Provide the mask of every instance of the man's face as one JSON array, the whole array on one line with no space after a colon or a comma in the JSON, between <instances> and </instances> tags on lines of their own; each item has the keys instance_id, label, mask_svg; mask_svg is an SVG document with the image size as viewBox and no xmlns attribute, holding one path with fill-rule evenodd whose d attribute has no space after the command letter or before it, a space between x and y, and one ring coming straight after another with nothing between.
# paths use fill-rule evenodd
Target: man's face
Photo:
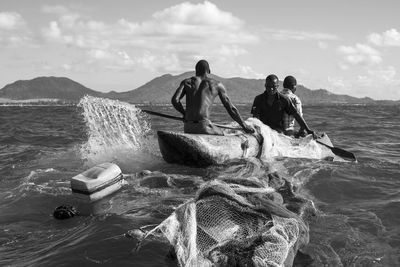
<instances>
[{"instance_id":1,"label":"man's face","mask_svg":"<svg viewBox=\"0 0 400 267\"><path fill-rule=\"evenodd\" d=\"M279 86L279 80L276 78L271 79L267 79L265 83L265 88L268 95L274 95L276 93Z\"/></svg>"}]
</instances>

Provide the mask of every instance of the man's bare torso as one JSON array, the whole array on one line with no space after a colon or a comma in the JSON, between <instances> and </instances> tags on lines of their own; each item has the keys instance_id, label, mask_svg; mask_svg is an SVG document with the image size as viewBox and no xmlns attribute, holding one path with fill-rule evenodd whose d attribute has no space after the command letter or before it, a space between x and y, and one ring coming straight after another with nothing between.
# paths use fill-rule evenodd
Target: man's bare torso
<instances>
[{"instance_id":1,"label":"man's bare torso","mask_svg":"<svg viewBox=\"0 0 400 267\"><path fill-rule=\"evenodd\" d=\"M218 94L217 82L213 79L209 78L203 78L196 76L184 80L185 91L186 95L186 109L185 120L190 121L200 121L205 119L209 119L211 108L215 98Z\"/></svg>"}]
</instances>

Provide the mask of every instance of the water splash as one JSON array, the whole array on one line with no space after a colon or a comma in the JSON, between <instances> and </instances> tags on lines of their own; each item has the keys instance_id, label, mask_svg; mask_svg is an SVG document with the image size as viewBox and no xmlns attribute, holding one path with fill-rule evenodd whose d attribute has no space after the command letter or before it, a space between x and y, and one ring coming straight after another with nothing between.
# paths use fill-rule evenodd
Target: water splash
<instances>
[{"instance_id":1,"label":"water splash","mask_svg":"<svg viewBox=\"0 0 400 267\"><path fill-rule=\"evenodd\" d=\"M88 141L82 145L81 150L82 157L86 159L92 164L98 163L107 160L114 160L122 153L137 151L145 146L145 135L150 132L151 128L150 122L146 120L144 113L134 105L119 101L102 98L98 98L90 96L84 96L77 105L83 109L83 116L88 128Z\"/></svg>"}]
</instances>

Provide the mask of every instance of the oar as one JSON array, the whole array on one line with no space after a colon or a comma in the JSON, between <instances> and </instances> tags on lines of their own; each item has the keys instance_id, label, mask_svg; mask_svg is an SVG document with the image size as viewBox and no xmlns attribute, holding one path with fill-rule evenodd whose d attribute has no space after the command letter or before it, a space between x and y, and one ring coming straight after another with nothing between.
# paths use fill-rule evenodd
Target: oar
<instances>
[{"instance_id":1,"label":"oar","mask_svg":"<svg viewBox=\"0 0 400 267\"><path fill-rule=\"evenodd\" d=\"M157 112L148 110L140 109L144 112L149 114L158 116L172 119L180 121L184 121L184 119L183 118L170 115ZM215 126L226 129L237 130L243 130L240 128L238 128L226 126L218 124L213 123Z\"/></svg>"},{"instance_id":2,"label":"oar","mask_svg":"<svg viewBox=\"0 0 400 267\"><path fill-rule=\"evenodd\" d=\"M357 161L357 160L354 154L350 152L340 148L331 146L326 144L322 142L317 139L315 141L320 144L325 146L331 150L334 154L342 158L351 160L352 161Z\"/></svg>"}]
</instances>

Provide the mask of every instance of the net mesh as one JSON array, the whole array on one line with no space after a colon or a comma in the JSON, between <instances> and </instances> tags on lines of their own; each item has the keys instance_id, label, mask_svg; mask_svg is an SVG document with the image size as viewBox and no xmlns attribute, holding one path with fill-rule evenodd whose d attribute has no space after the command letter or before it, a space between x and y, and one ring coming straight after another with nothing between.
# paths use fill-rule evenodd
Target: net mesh
<instances>
[{"instance_id":1,"label":"net mesh","mask_svg":"<svg viewBox=\"0 0 400 267\"><path fill-rule=\"evenodd\" d=\"M211 181L202 187L195 198L179 206L172 215L147 234L147 236L161 232L169 241L174 248L180 266L284 266L287 261L293 260L294 253L300 245L308 242L308 229L302 219L273 202L251 188L246 192L243 185L239 193L228 184L220 181Z\"/></svg>"}]
</instances>

